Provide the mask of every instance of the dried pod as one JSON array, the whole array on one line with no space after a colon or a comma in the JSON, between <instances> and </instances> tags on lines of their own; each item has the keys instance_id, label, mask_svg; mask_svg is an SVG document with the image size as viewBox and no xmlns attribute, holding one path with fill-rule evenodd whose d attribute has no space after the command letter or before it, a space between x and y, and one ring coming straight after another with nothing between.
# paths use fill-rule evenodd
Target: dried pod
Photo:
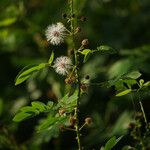
<instances>
[{"instance_id":1,"label":"dried pod","mask_svg":"<svg viewBox=\"0 0 150 150\"><path fill-rule=\"evenodd\" d=\"M76 122L76 118L72 116L71 116L69 120L69 121L72 127L73 126L74 126Z\"/></svg>"},{"instance_id":2,"label":"dried pod","mask_svg":"<svg viewBox=\"0 0 150 150\"><path fill-rule=\"evenodd\" d=\"M85 46L89 45L89 40L88 39L84 39L83 41L82 39L82 45Z\"/></svg>"},{"instance_id":3,"label":"dried pod","mask_svg":"<svg viewBox=\"0 0 150 150\"><path fill-rule=\"evenodd\" d=\"M66 78L65 81L66 84L71 84L72 83L70 78Z\"/></svg>"},{"instance_id":4,"label":"dried pod","mask_svg":"<svg viewBox=\"0 0 150 150\"><path fill-rule=\"evenodd\" d=\"M90 77L91 76L87 75L86 74L85 79L89 80L87 79L90 79Z\"/></svg>"},{"instance_id":5,"label":"dried pod","mask_svg":"<svg viewBox=\"0 0 150 150\"><path fill-rule=\"evenodd\" d=\"M92 118L91 117L87 117L86 119L85 117L85 123L88 125L92 123Z\"/></svg>"},{"instance_id":6,"label":"dried pod","mask_svg":"<svg viewBox=\"0 0 150 150\"><path fill-rule=\"evenodd\" d=\"M88 19L84 16L81 16L80 20L84 22Z\"/></svg>"},{"instance_id":7,"label":"dried pod","mask_svg":"<svg viewBox=\"0 0 150 150\"><path fill-rule=\"evenodd\" d=\"M65 126L64 125L60 125L59 128L62 132L63 131L65 130Z\"/></svg>"},{"instance_id":8,"label":"dried pod","mask_svg":"<svg viewBox=\"0 0 150 150\"><path fill-rule=\"evenodd\" d=\"M87 91L87 85L83 84L82 83L80 87L83 92Z\"/></svg>"},{"instance_id":9,"label":"dried pod","mask_svg":"<svg viewBox=\"0 0 150 150\"><path fill-rule=\"evenodd\" d=\"M59 113L60 115L64 115L65 111L65 109L61 108L60 110L59 108Z\"/></svg>"},{"instance_id":10,"label":"dried pod","mask_svg":"<svg viewBox=\"0 0 150 150\"><path fill-rule=\"evenodd\" d=\"M63 18L67 18L67 14L65 13L63 13L62 16Z\"/></svg>"},{"instance_id":11,"label":"dried pod","mask_svg":"<svg viewBox=\"0 0 150 150\"><path fill-rule=\"evenodd\" d=\"M77 34L78 33L81 32L81 28L79 27L78 26L75 30Z\"/></svg>"}]
</instances>

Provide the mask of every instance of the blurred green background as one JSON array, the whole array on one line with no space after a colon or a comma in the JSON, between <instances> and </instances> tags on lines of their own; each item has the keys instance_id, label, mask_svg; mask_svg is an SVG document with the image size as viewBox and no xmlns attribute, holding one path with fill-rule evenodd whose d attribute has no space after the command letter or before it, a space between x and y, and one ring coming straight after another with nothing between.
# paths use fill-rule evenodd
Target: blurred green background
<instances>
[{"instance_id":1,"label":"blurred green background","mask_svg":"<svg viewBox=\"0 0 150 150\"><path fill-rule=\"evenodd\" d=\"M52 70L47 68L37 74L35 78L31 78L26 82L17 86L14 85L15 78L20 70L25 66L31 64L35 64L47 61L52 50L55 50L55 56L66 55L68 47L66 43L60 46L54 47L47 44L45 37L45 30L48 25L60 21L66 24L66 20L62 18L62 14L68 12L67 0L0 0L0 88L0 150L72 150L76 149L75 135L69 132L61 132L58 138L58 132L54 133L49 132L36 133L35 129L43 115L19 123L15 123L11 120L20 107L30 104L33 101L38 100L46 103L49 100L57 101L57 99L63 96L65 92L64 78L58 75ZM142 75L141 77L146 81L150 80L150 0L76 0L75 6L76 8L76 17L80 18L82 15L87 17L87 21L83 22L79 19L78 23L82 30L77 41L79 44L83 38L88 38L90 42L90 48L93 49L102 44L109 45L117 49L118 53L114 55L95 55L83 66L81 71L83 76L89 75L92 82L102 82L113 78L130 70L139 70ZM88 95L83 96L81 104L81 120L88 116L92 116L93 120L93 124L88 128L83 131L83 141L86 150L99 149L110 137L114 135L118 136L126 134L116 149L117 150L128 144L133 144L128 134L128 125L133 119L133 113L139 108L137 101L138 97L129 95L120 98L116 98L114 88L109 88L97 86L90 86ZM147 118L150 119L150 100L149 102L150 94L148 89L142 96L143 103ZM134 99L135 107L132 102Z\"/></svg>"}]
</instances>

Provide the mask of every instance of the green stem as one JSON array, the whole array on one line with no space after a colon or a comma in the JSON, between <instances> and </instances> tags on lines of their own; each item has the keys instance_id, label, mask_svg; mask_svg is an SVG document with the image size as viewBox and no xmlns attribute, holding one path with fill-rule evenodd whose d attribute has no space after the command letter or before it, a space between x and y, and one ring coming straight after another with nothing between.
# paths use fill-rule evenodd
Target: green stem
<instances>
[{"instance_id":1,"label":"green stem","mask_svg":"<svg viewBox=\"0 0 150 150\"><path fill-rule=\"evenodd\" d=\"M78 68L77 70L78 82L78 98L76 103L75 116L77 120L76 123L75 127L77 136L78 148L78 150L81 150L82 146L81 147L81 143L80 136L81 138L80 134L81 136L80 132L79 121L79 108L80 96L81 92L80 85L81 84L80 79L78 72Z\"/></svg>"},{"instance_id":2,"label":"green stem","mask_svg":"<svg viewBox=\"0 0 150 150\"><path fill-rule=\"evenodd\" d=\"M148 124L144 110L143 106L141 101L139 101L140 106L144 119L145 122L147 126Z\"/></svg>"},{"instance_id":3,"label":"green stem","mask_svg":"<svg viewBox=\"0 0 150 150\"><path fill-rule=\"evenodd\" d=\"M75 32L75 27L74 18L72 18L72 17L74 13L74 5L73 0L70 0L70 10L71 20L70 18L71 32L72 44L74 52L74 57L76 69L76 73L78 82L78 96L76 104L75 115L76 120L75 129L77 137L76 137L78 145L78 150L81 150L82 149L80 137L81 137L79 124L79 104L81 92L80 86L81 84L79 73L78 62L78 58L75 46L75 35L73 34L75 34L74 30Z\"/></svg>"}]
</instances>

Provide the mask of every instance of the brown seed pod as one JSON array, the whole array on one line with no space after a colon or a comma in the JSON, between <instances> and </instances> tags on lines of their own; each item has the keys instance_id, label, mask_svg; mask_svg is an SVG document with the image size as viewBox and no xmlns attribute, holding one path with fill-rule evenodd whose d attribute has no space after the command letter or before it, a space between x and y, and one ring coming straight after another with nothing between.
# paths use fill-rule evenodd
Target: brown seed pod
<instances>
[{"instance_id":1,"label":"brown seed pod","mask_svg":"<svg viewBox=\"0 0 150 150\"><path fill-rule=\"evenodd\" d=\"M61 108L60 110L59 108L59 113L60 115L64 115L65 111L65 109Z\"/></svg>"},{"instance_id":2,"label":"brown seed pod","mask_svg":"<svg viewBox=\"0 0 150 150\"><path fill-rule=\"evenodd\" d=\"M65 131L65 126L64 125L60 125L59 128L61 131Z\"/></svg>"},{"instance_id":3,"label":"brown seed pod","mask_svg":"<svg viewBox=\"0 0 150 150\"><path fill-rule=\"evenodd\" d=\"M79 27L78 26L75 30L77 34L78 33L81 32L81 28Z\"/></svg>"},{"instance_id":4,"label":"brown seed pod","mask_svg":"<svg viewBox=\"0 0 150 150\"><path fill-rule=\"evenodd\" d=\"M133 129L135 126L136 125L132 122L131 122L128 127L129 129Z\"/></svg>"},{"instance_id":5,"label":"brown seed pod","mask_svg":"<svg viewBox=\"0 0 150 150\"><path fill-rule=\"evenodd\" d=\"M88 19L84 16L81 16L80 20L84 22Z\"/></svg>"},{"instance_id":6,"label":"brown seed pod","mask_svg":"<svg viewBox=\"0 0 150 150\"><path fill-rule=\"evenodd\" d=\"M85 46L89 45L89 40L88 39L84 39L83 41L82 39L82 45Z\"/></svg>"},{"instance_id":7,"label":"brown seed pod","mask_svg":"<svg viewBox=\"0 0 150 150\"><path fill-rule=\"evenodd\" d=\"M72 116L71 116L69 120L69 121L72 127L73 126L74 126L76 122L76 118Z\"/></svg>"},{"instance_id":8,"label":"brown seed pod","mask_svg":"<svg viewBox=\"0 0 150 150\"><path fill-rule=\"evenodd\" d=\"M91 117L87 117L86 119L85 117L85 123L88 125L92 123L92 118Z\"/></svg>"},{"instance_id":9,"label":"brown seed pod","mask_svg":"<svg viewBox=\"0 0 150 150\"><path fill-rule=\"evenodd\" d=\"M83 92L86 92L87 90L87 85L83 84L82 83L80 87Z\"/></svg>"},{"instance_id":10,"label":"brown seed pod","mask_svg":"<svg viewBox=\"0 0 150 150\"><path fill-rule=\"evenodd\" d=\"M72 82L70 78L66 78L65 81L66 84L71 84Z\"/></svg>"},{"instance_id":11,"label":"brown seed pod","mask_svg":"<svg viewBox=\"0 0 150 150\"><path fill-rule=\"evenodd\" d=\"M63 13L62 16L63 18L67 18L67 14L65 13Z\"/></svg>"},{"instance_id":12,"label":"brown seed pod","mask_svg":"<svg viewBox=\"0 0 150 150\"><path fill-rule=\"evenodd\" d=\"M85 79L89 80L87 79L90 79L90 77L91 76L87 75L86 74Z\"/></svg>"}]
</instances>

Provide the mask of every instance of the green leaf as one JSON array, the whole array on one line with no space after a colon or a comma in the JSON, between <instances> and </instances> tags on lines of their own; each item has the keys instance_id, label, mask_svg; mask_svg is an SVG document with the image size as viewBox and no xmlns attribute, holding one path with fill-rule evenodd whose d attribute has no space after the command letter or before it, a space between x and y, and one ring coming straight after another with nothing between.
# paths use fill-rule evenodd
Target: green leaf
<instances>
[{"instance_id":1,"label":"green leaf","mask_svg":"<svg viewBox=\"0 0 150 150\"><path fill-rule=\"evenodd\" d=\"M147 82L142 85L146 87L149 86L150 86L150 81Z\"/></svg>"},{"instance_id":2,"label":"green leaf","mask_svg":"<svg viewBox=\"0 0 150 150\"><path fill-rule=\"evenodd\" d=\"M127 84L132 85L137 84L137 81L134 79L124 79L121 81Z\"/></svg>"},{"instance_id":3,"label":"green leaf","mask_svg":"<svg viewBox=\"0 0 150 150\"><path fill-rule=\"evenodd\" d=\"M16 85L20 84L26 80L34 73L46 67L47 64L45 63L41 63L41 64L32 66L28 66L22 69L17 76L15 80L15 85Z\"/></svg>"},{"instance_id":4,"label":"green leaf","mask_svg":"<svg viewBox=\"0 0 150 150\"><path fill-rule=\"evenodd\" d=\"M113 79L112 78L120 77L124 75L129 72L130 69L131 71L132 64L131 60L127 59L124 59L120 60L116 62L112 65L111 66L108 72L109 78Z\"/></svg>"},{"instance_id":5,"label":"green leaf","mask_svg":"<svg viewBox=\"0 0 150 150\"><path fill-rule=\"evenodd\" d=\"M19 110L24 112L27 113L36 113L38 111L36 109L31 106L27 106L23 107Z\"/></svg>"},{"instance_id":6,"label":"green leaf","mask_svg":"<svg viewBox=\"0 0 150 150\"><path fill-rule=\"evenodd\" d=\"M48 64L51 65L54 59L54 53L53 50L49 59Z\"/></svg>"},{"instance_id":7,"label":"green leaf","mask_svg":"<svg viewBox=\"0 0 150 150\"><path fill-rule=\"evenodd\" d=\"M141 87L143 86L144 82L144 80L142 79L140 79L139 83Z\"/></svg>"},{"instance_id":8,"label":"green leaf","mask_svg":"<svg viewBox=\"0 0 150 150\"><path fill-rule=\"evenodd\" d=\"M124 76L126 77L134 79L138 79L141 75L142 74L138 71L133 71L129 73Z\"/></svg>"},{"instance_id":9,"label":"green leaf","mask_svg":"<svg viewBox=\"0 0 150 150\"><path fill-rule=\"evenodd\" d=\"M88 55L86 54L93 52L89 49L84 49L81 53L81 54L86 55Z\"/></svg>"},{"instance_id":10,"label":"green leaf","mask_svg":"<svg viewBox=\"0 0 150 150\"><path fill-rule=\"evenodd\" d=\"M53 108L52 107L54 103L52 101L48 101L47 106L46 105L47 109Z\"/></svg>"},{"instance_id":11,"label":"green leaf","mask_svg":"<svg viewBox=\"0 0 150 150\"><path fill-rule=\"evenodd\" d=\"M85 53L84 60L83 62L85 62L83 63L87 62L87 61L91 55L91 53L87 53L86 55Z\"/></svg>"},{"instance_id":12,"label":"green leaf","mask_svg":"<svg viewBox=\"0 0 150 150\"><path fill-rule=\"evenodd\" d=\"M7 18L1 21L0 22L0 27L3 26L8 26L16 22L17 18L15 17L11 18Z\"/></svg>"},{"instance_id":13,"label":"green leaf","mask_svg":"<svg viewBox=\"0 0 150 150\"><path fill-rule=\"evenodd\" d=\"M111 150L116 144L116 137L115 136L111 138L105 145L104 150Z\"/></svg>"},{"instance_id":14,"label":"green leaf","mask_svg":"<svg viewBox=\"0 0 150 150\"><path fill-rule=\"evenodd\" d=\"M131 92L132 90L133 89L129 89L125 90L115 95L119 97L120 96L126 95L127 94Z\"/></svg>"},{"instance_id":15,"label":"green leaf","mask_svg":"<svg viewBox=\"0 0 150 150\"><path fill-rule=\"evenodd\" d=\"M22 112L18 113L13 119L13 121L18 122L19 122L31 117L32 115L33 114Z\"/></svg>"},{"instance_id":16,"label":"green leaf","mask_svg":"<svg viewBox=\"0 0 150 150\"><path fill-rule=\"evenodd\" d=\"M37 101L35 102L33 102L31 103L33 108L37 109L41 112L45 111L47 108L47 107L44 103Z\"/></svg>"},{"instance_id":17,"label":"green leaf","mask_svg":"<svg viewBox=\"0 0 150 150\"><path fill-rule=\"evenodd\" d=\"M13 119L13 121L14 121L18 122L29 118L29 117L33 117L37 115L41 112L45 112L46 110L50 109L50 106L48 106L41 102L37 101L35 102L30 103L33 105L31 106L26 106L21 108L19 113L17 113ZM53 105L51 103L51 109Z\"/></svg>"},{"instance_id":18,"label":"green leaf","mask_svg":"<svg viewBox=\"0 0 150 150\"><path fill-rule=\"evenodd\" d=\"M76 91L72 94L74 95L69 96L69 94L65 95L59 102L59 105L69 111L72 111L76 105L76 103L78 96L78 92Z\"/></svg>"},{"instance_id":19,"label":"green leaf","mask_svg":"<svg viewBox=\"0 0 150 150\"><path fill-rule=\"evenodd\" d=\"M126 111L121 114L120 115L114 125L112 129L111 128L110 136L115 135L122 135L126 133L128 129L128 126L132 119L132 113L127 111Z\"/></svg>"},{"instance_id":20,"label":"green leaf","mask_svg":"<svg viewBox=\"0 0 150 150\"><path fill-rule=\"evenodd\" d=\"M116 53L116 50L109 46L105 45L100 45L102 46L97 47L97 50L100 52L106 54L104 53L108 54L112 54Z\"/></svg>"},{"instance_id":21,"label":"green leaf","mask_svg":"<svg viewBox=\"0 0 150 150\"><path fill-rule=\"evenodd\" d=\"M45 129L50 129L51 126L55 124L58 120L58 118L50 116L43 122L42 123L38 128L38 131L47 130Z\"/></svg>"}]
</instances>

